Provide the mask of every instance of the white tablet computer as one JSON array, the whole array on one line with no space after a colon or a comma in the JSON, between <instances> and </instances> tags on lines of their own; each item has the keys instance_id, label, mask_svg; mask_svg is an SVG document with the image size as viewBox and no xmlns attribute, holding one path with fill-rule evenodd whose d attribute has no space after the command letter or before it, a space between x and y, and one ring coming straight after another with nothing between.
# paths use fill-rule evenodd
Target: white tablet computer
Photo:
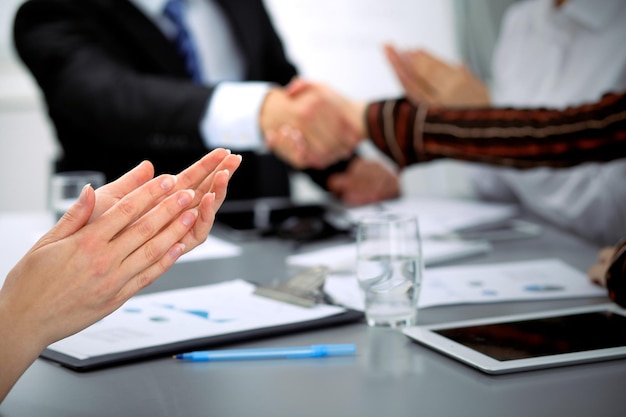
<instances>
[{"instance_id":1,"label":"white tablet computer","mask_svg":"<svg viewBox=\"0 0 626 417\"><path fill-rule=\"evenodd\" d=\"M404 330L405 334L416 341L490 374L499 374L603 360L626 358L626 311L613 304L600 305L484 319L470 320L442 324L410 327Z\"/></svg>"}]
</instances>

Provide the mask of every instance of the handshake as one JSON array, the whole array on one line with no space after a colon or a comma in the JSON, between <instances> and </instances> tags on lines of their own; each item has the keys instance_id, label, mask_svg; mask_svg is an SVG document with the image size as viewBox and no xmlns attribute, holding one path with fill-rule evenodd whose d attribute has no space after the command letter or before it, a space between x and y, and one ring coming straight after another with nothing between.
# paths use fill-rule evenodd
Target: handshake
<instances>
[{"instance_id":1,"label":"handshake","mask_svg":"<svg viewBox=\"0 0 626 417\"><path fill-rule=\"evenodd\" d=\"M277 156L293 167L299 169L311 168L322 169L351 156L359 144L366 136L363 114L366 105L351 101L325 85L295 78L285 89L277 88L270 90L260 111L260 125L268 148Z\"/></svg>"},{"instance_id":2,"label":"handshake","mask_svg":"<svg viewBox=\"0 0 626 417\"><path fill-rule=\"evenodd\" d=\"M285 89L274 89L268 94L260 115L261 126L268 148L286 162L298 169L309 168L321 169L351 155L367 134L365 124L365 103L358 103L350 100L325 85L295 78ZM391 45L385 45L385 54L407 97L414 105L425 103L432 107L484 107L490 104L489 92L487 86L462 65L455 65L442 60L424 50L397 50Z\"/></svg>"}]
</instances>

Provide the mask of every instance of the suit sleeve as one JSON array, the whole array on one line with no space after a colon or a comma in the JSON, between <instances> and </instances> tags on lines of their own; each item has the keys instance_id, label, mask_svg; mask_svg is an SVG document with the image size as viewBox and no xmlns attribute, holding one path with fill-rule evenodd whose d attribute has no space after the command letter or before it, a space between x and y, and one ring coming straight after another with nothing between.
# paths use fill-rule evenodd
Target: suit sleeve
<instances>
[{"instance_id":1,"label":"suit sleeve","mask_svg":"<svg viewBox=\"0 0 626 417\"><path fill-rule=\"evenodd\" d=\"M107 144L122 148L144 149L153 147L182 149L202 147L199 129L199 123L212 92L211 88L196 85L189 80L172 76L152 75L148 70L140 73L136 68L128 64L129 57L112 48L107 37L85 22L83 9L74 2L36 0L27 2L19 9L14 22L14 39L16 48L22 60L31 71L45 95L50 115L56 122L57 130L71 129L75 126L100 133L90 141L106 140Z\"/></svg>"}]
</instances>

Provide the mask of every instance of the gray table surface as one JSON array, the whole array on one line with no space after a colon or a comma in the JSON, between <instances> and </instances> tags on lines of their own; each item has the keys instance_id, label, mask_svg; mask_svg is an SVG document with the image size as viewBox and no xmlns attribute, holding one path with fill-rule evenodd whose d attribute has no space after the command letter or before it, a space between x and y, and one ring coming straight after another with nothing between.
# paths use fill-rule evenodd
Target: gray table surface
<instances>
[{"instance_id":1,"label":"gray table surface","mask_svg":"<svg viewBox=\"0 0 626 417\"><path fill-rule=\"evenodd\" d=\"M357 343L357 356L315 359L206 363L180 363L168 357L84 373L77 373L40 358L24 375L0 407L0 416L169 416L377 416L621 416L625 415L623 393L626 380L626 360L611 361L497 376L489 376L413 342L396 330L368 328L363 322L236 344L228 347L262 347L334 343ZM285 275L284 257L293 252L293 245L280 240L267 239L260 241L239 242L245 251L241 257L178 264L145 292L192 286L236 278L268 282ZM542 235L536 238L498 242L489 254L466 259L461 262L471 264L557 257L582 270L593 264L599 247L546 226ZM431 308L420 311L418 321L422 324L517 313L607 302L607 298L535 302L516 302Z\"/></svg>"}]
</instances>

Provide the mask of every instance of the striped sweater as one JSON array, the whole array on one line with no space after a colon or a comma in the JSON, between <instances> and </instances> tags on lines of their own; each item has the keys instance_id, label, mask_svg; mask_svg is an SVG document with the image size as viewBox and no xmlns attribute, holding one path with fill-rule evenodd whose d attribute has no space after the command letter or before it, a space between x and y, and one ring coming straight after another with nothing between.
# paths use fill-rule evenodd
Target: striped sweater
<instances>
[{"instance_id":1,"label":"striped sweater","mask_svg":"<svg viewBox=\"0 0 626 417\"><path fill-rule=\"evenodd\" d=\"M376 146L392 158L402 167L415 163L441 158L452 158L518 168L522 169L542 166L563 167L591 161L606 161L626 157L626 94L607 94L599 102L560 110L550 109L479 108L473 109L431 108L424 104L416 107L405 99L379 101L368 104L366 112L366 122L369 136Z\"/></svg>"},{"instance_id":2,"label":"striped sweater","mask_svg":"<svg viewBox=\"0 0 626 417\"><path fill-rule=\"evenodd\" d=\"M376 146L403 167L412 164L442 158L451 158L517 168L521 169L544 166L553 167L564 167L592 161L607 161L626 157L626 94L606 94L599 102L568 108L564 110L544 109L483 108L471 109L429 108L425 103L415 107L405 99L378 101L369 104L366 109L366 124L369 136ZM617 252L607 273L607 284L609 295L619 305L626 307L626 239L617 246Z\"/></svg>"}]
</instances>

